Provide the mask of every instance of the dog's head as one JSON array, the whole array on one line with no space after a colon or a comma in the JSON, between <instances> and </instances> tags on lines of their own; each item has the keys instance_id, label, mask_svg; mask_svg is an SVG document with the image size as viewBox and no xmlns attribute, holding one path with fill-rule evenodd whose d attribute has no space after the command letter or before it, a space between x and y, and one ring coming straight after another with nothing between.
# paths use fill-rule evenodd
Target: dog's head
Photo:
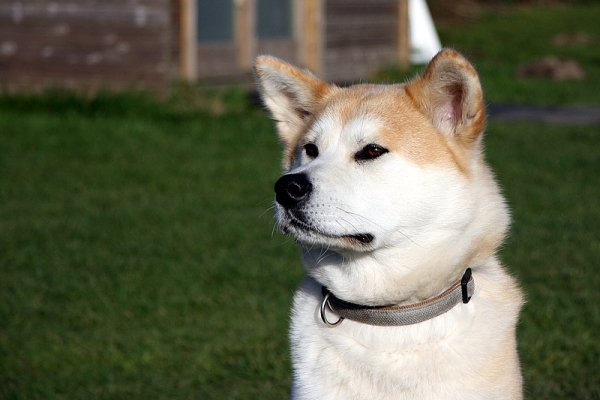
<instances>
[{"instance_id":1,"label":"dog's head","mask_svg":"<svg viewBox=\"0 0 600 400\"><path fill-rule=\"evenodd\" d=\"M377 259L381 267L388 256L396 260L396 268L409 274L438 258L434 255L442 251L457 265L481 253L482 245L493 253L502 240L508 221L503 201L483 160L481 138L485 122L485 107L478 75L472 66L459 53L445 49L433 59L422 76L406 84L392 85L358 85L342 88L323 82L310 73L268 56L259 57L255 64L261 95L276 122L279 137L285 148L284 161L285 174L275 184L277 221L281 230L293 236L305 249L304 260L308 270L328 267L323 261L324 248L345 260ZM335 278L323 271L321 282L332 285ZM334 263L338 274L356 276L356 271L340 272L339 261Z\"/></svg>"}]
</instances>

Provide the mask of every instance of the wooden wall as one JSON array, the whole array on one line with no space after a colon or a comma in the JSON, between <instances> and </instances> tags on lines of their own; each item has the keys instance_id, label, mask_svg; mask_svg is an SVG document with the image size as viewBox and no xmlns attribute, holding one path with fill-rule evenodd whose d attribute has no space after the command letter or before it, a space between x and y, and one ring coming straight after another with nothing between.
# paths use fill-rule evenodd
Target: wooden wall
<instances>
[{"instance_id":1,"label":"wooden wall","mask_svg":"<svg viewBox=\"0 0 600 400\"><path fill-rule=\"evenodd\" d=\"M0 0L0 85L11 90L24 87L31 89L42 89L46 87L64 86L92 92L104 87L119 89L130 87L144 87L164 93L173 74L170 25L173 17L170 7L170 0L28 0L24 1Z\"/></svg>"},{"instance_id":2,"label":"wooden wall","mask_svg":"<svg viewBox=\"0 0 600 400\"><path fill-rule=\"evenodd\" d=\"M393 63L398 63L398 20L398 0L326 0L324 8L324 21L323 58L322 62L324 79L338 81L355 81L367 78L373 74L377 68Z\"/></svg>"},{"instance_id":3,"label":"wooden wall","mask_svg":"<svg viewBox=\"0 0 600 400\"><path fill-rule=\"evenodd\" d=\"M180 71L181 43L181 0L169 0L170 23L169 38L170 36L169 45L169 50L170 52L169 57L171 61L170 66L170 76L175 79L179 77Z\"/></svg>"},{"instance_id":4,"label":"wooden wall","mask_svg":"<svg viewBox=\"0 0 600 400\"><path fill-rule=\"evenodd\" d=\"M141 86L164 94L173 80L183 78L182 47L182 0L0 0L0 90L24 88L38 90L48 87L64 86L92 93L101 88L121 89ZM234 83L239 76L249 76L251 61L255 54L274 54L293 63L310 68L321 77L329 81L346 82L368 79L378 67L399 61L399 5L402 0L294 0L294 38L278 40L242 40L254 35L252 15L257 0L236 0L236 39L231 43L197 45L196 74L200 79L219 79Z\"/></svg>"}]
</instances>

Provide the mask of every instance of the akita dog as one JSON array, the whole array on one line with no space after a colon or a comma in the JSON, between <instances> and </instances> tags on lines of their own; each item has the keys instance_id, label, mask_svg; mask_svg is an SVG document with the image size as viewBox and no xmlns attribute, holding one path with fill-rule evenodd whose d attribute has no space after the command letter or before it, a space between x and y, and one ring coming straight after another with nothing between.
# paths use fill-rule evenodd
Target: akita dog
<instances>
[{"instance_id":1,"label":"akita dog","mask_svg":"<svg viewBox=\"0 0 600 400\"><path fill-rule=\"evenodd\" d=\"M277 227L297 240L308 275L295 295L291 320L291 342L293 369L292 399L522 399L522 380L517 351L515 329L523 299L518 285L499 263L496 254L509 226L509 211L483 155L482 135L485 123L485 106L480 82L474 67L462 56L453 50L443 50L430 62L423 75L405 84L389 85L361 84L344 88L325 83L309 73L270 56L259 56L254 64L262 99L275 120L279 137L285 148L283 164L286 173L275 183Z\"/></svg>"}]
</instances>

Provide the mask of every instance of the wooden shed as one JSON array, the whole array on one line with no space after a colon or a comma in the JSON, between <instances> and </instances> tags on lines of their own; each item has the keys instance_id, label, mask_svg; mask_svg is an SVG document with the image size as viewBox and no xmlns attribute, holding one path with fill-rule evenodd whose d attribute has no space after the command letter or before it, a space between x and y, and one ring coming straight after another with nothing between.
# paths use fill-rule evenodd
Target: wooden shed
<instances>
[{"instance_id":1,"label":"wooden shed","mask_svg":"<svg viewBox=\"0 0 600 400\"><path fill-rule=\"evenodd\" d=\"M22 88L39 89L51 86L63 86L89 91L105 87L115 89L142 87L165 93L173 80L205 80L213 82L237 82L250 79L252 60L257 54L269 53L310 69L323 78L332 81L356 81L367 77L381 65L408 61L407 0L25 0L0 0L0 87L11 90Z\"/></svg>"},{"instance_id":2,"label":"wooden shed","mask_svg":"<svg viewBox=\"0 0 600 400\"><path fill-rule=\"evenodd\" d=\"M144 87L164 92L172 75L171 28L170 0L70 0L30 0L24 1L0 0L0 87L11 90L24 88L37 90L48 87L63 86L88 91L94 91L102 87L117 89L133 87Z\"/></svg>"}]
</instances>

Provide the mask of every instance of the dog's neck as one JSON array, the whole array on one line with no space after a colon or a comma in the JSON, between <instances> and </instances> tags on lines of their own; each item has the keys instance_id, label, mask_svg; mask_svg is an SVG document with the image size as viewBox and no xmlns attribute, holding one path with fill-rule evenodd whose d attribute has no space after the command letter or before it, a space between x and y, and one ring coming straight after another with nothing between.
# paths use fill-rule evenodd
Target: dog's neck
<instances>
[{"instance_id":1,"label":"dog's neck","mask_svg":"<svg viewBox=\"0 0 600 400\"><path fill-rule=\"evenodd\" d=\"M468 257L449 246L444 247L427 244L423 246L406 246L400 249L384 248L373 252L360 254L343 254L332 250L315 248L303 250L303 263L308 275L327 288L338 298L347 302L366 306L401 305L409 305L427 300L439 295L459 280L468 266L481 264L484 260ZM429 251L424 249L437 249Z\"/></svg>"},{"instance_id":2,"label":"dog's neck","mask_svg":"<svg viewBox=\"0 0 600 400\"><path fill-rule=\"evenodd\" d=\"M320 314L324 323L329 326L337 326L345 319L376 326L398 326L416 324L436 317L450 310L461 302L465 304L469 302L474 292L474 282L470 268L467 269L462 278L445 291L439 295L421 302L408 305L368 306L355 304L338 299L324 285L322 289L323 299L321 306ZM327 315L328 311L337 315L338 319L333 322L328 319Z\"/></svg>"}]
</instances>

